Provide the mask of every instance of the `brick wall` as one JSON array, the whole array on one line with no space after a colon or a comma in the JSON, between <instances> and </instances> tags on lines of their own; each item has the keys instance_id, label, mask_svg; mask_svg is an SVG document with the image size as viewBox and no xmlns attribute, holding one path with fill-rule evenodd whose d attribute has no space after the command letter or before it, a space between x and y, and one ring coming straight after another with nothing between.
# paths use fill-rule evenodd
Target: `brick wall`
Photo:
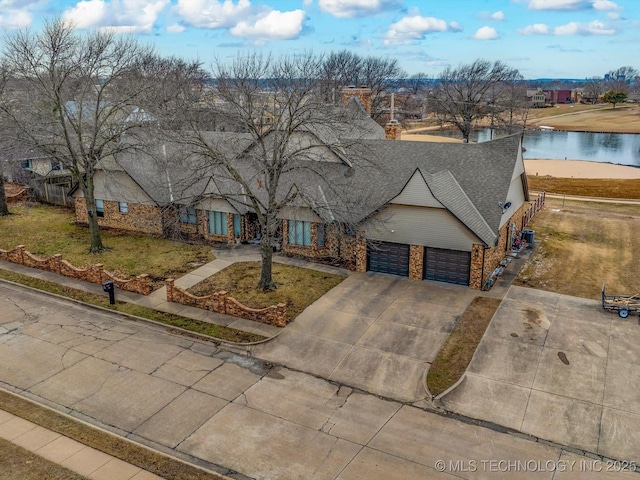
<instances>
[{"instance_id":1,"label":"brick wall","mask_svg":"<svg viewBox=\"0 0 640 480\"><path fill-rule=\"evenodd\" d=\"M259 309L254 309L244 305L232 297L228 296L226 291L216 292L210 295L198 297L175 285L174 279L166 279L167 301L191 306L255 321L279 327L285 327L288 321L286 304L278 304Z\"/></svg>"},{"instance_id":2,"label":"brick wall","mask_svg":"<svg viewBox=\"0 0 640 480\"><path fill-rule=\"evenodd\" d=\"M198 226L201 235L205 240L220 243L234 244L236 241L233 230L234 227L233 222L233 213L226 213L227 235L218 235L209 233L209 216L207 211L200 211L199 209L198 213L202 212L203 214L198 216Z\"/></svg>"},{"instance_id":3,"label":"brick wall","mask_svg":"<svg viewBox=\"0 0 640 480\"><path fill-rule=\"evenodd\" d=\"M401 140L401 125L397 122L389 122L384 126L385 132L385 138L392 140Z\"/></svg>"},{"instance_id":4,"label":"brick wall","mask_svg":"<svg viewBox=\"0 0 640 480\"><path fill-rule=\"evenodd\" d=\"M144 233L161 236L163 232L162 223L162 215L161 210L158 206L128 203L128 213L123 213L119 212L119 206L118 202L104 200L103 202L104 206L104 216L98 218L98 224L102 227L113 228ZM77 223L88 224L88 220L86 202L84 197L75 197L74 203Z\"/></svg>"},{"instance_id":5,"label":"brick wall","mask_svg":"<svg viewBox=\"0 0 640 480\"><path fill-rule=\"evenodd\" d=\"M148 274L139 275L132 279L128 280L121 279L104 269L102 264L96 264L86 268L78 268L62 258L62 254L56 254L47 258L41 258L36 256L25 250L24 245L20 245L9 251L0 249L0 259L42 270L49 271L68 277L92 283L96 283L100 284L110 280L113 281L115 286L120 289L144 295L151 294L152 288Z\"/></svg>"},{"instance_id":6,"label":"brick wall","mask_svg":"<svg viewBox=\"0 0 640 480\"><path fill-rule=\"evenodd\" d=\"M342 103L346 105L352 97L356 97L360 102L364 108L367 113L371 114L372 104L372 92L370 88L366 87L361 87L359 88L343 88L342 93Z\"/></svg>"}]
</instances>

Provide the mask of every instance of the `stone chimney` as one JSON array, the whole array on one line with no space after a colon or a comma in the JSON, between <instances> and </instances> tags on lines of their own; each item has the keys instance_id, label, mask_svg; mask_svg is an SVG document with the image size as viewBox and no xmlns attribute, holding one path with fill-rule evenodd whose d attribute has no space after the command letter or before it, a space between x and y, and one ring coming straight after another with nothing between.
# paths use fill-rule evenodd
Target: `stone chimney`
<instances>
[{"instance_id":1,"label":"stone chimney","mask_svg":"<svg viewBox=\"0 0 640 480\"><path fill-rule=\"evenodd\" d=\"M351 86L342 88L342 104L346 105L352 97L356 97L369 115L371 115L372 97L372 92L370 88L364 86L360 87Z\"/></svg>"},{"instance_id":2,"label":"stone chimney","mask_svg":"<svg viewBox=\"0 0 640 480\"><path fill-rule=\"evenodd\" d=\"M385 138L391 140L401 140L401 126L395 118L395 110L394 95L392 92L391 96L390 115L390 120L385 126Z\"/></svg>"},{"instance_id":3,"label":"stone chimney","mask_svg":"<svg viewBox=\"0 0 640 480\"><path fill-rule=\"evenodd\" d=\"M385 138L391 140L401 140L401 125L397 120L393 119L388 122L385 126Z\"/></svg>"}]
</instances>

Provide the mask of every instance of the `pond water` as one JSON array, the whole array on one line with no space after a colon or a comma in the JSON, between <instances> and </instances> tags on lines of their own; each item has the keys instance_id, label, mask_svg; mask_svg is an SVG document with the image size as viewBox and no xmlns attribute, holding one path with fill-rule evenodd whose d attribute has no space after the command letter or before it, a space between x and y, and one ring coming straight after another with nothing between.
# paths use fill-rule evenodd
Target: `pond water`
<instances>
[{"instance_id":1,"label":"pond water","mask_svg":"<svg viewBox=\"0 0 640 480\"><path fill-rule=\"evenodd\" d=\"M581 132L568 132L552 130L526 130L524 140L524 158L583 160L634 166L640 167L640 134L599 133ZM491 140L491 129L477 130L472 136L471 140L482 142ZM457 131L437 133L446 136L461 137ZM494 134L494 138L504 135L498 132Z\"/></svg>"}]
</instances>

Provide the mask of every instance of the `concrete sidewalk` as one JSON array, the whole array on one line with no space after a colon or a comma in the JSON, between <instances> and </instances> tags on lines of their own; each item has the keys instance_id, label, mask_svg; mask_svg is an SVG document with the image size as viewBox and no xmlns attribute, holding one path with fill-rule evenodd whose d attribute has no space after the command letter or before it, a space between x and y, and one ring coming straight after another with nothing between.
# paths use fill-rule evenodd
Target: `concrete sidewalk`
<instances>
[{"instance_id":1,"label":"concrete sidewalk","mask_svg":"<svg viewBox=\"0 0 640 480\"><path fill-rule=\"evenodd\" d=\"M92 479L119 480L163 480L158 476L103 452L87 446L81 443L0 409L0 437L37 455L77 473ZM4 470L3 474L9 474L12 472Z\"/></svg>"}]
</instances>

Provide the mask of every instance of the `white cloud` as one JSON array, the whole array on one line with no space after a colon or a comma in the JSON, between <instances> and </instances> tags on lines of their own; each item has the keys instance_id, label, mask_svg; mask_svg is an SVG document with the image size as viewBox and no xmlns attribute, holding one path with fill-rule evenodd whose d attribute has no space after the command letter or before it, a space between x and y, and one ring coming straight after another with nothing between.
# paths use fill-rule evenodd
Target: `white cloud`
<instances>
[{"instance_id":1,"label":"white cloud","mask_svg":"<svg viewBox=\"0 0 640 480\"><path fill-rule=\"evenodd\" d=\"M313 0L303 0L303 4L304 6L308 6L312 4L313 2Z\"/></svg>"},{"instance_id":2,"label":"white cloud","mask_svg":"<svg viewBox=\"0 0 640 480\"><path fill-rule=\"evenodd\" d=\"M168 25L166 29L168 33L180 33L184 31L185 27L179 24L175 23L174 24Z\"/></svg>"},{"instance_id":3,"label":"white cloud","mask_svg":"<svg viewBox=\"0 0 640 480\"><path fill-rule=\"evenodd\" d=\"M15 29L29 26L33 20L33 13L37 8L42 6L43 0L0 0L0 27L7 29Z\"/></svg>"},{"instance_id":4,"label":"white cloud","mask_svg":"<svg viewBox=\"0 0 640 480\"><path fill-rule=\"evenodd\" d=\"M498 38L498 34L496 30L492 27L487 26L483 26L476 31L472 38L479 40L492 40Z\"/></svg>"},{"instance_id":5,"label":"white cloud","mask_svg":"<svg viewBox=\"0 0 640 480\"><path fill-rule=\"evenodd\" d=\"M33 18L31 12L27 10L13 9L2 8L2 12L0 15L0 26L4 29L16 29L25 27L31 24Z\"/></svg>"},{"instance_id":6,"label":"white cloud","mask_svg":"<svg viewBox=\"0 0 640 480\"><path fill-rule=\"evenodd\" d=\"M251 4L249 0L239 0L235 4L233 0L225 0L221 2L217 0L178 0L176 8L176 12L189 25L201 28L229 28L235 26L241 21L245 20L251 10Z\"/></svg>"},{"instance_id":7,"label":"white cloud","mask_svg":"<svg viewBox=\"0 0 640 480\"><path fill-rule=\"evenodd\" d=\"M455 22L449 24L444 20L431 17L423 17L419 15L415 15L405 17L399 21L390 25L385 38L384 43L388 45L409 44L417 40L423 39L429 33L449 31L457 31L461 30L460 25Z\"/></svg>"},{"instance_id":8,"label":"white cloud","mask_svg":"<svg viewBox=\"0 0 640 480\"><path fill-rule=\"evenodd\" d=\"M608 11L619 10L620 8L615 2L608 0L595 0L593 3L593 8L596 10L604 11Z\"/></svg>"},{"instance_id":9,"label":"white cloud","mask_svg":"<svg viewBox=\"0 0 640 480\"><path fill-rule=\"evenodd\" d=\"M72 22L79 28L100 27L119 32L136 33L150 33L160 13L170 1L168 0L158 0L154 1L140 0L113 0L109 2L102 0L83 0L63 13L64 20Z\"/></svg>"},{"instance_id":10,"label":"white cloud","mask_svg":"<svg viewBox=\"0 0 640 480\"><path fill-rule=\"evenodd\" d=\"M384 11L396 9L402 7L404 0L319 0L318 4L323 11L332 15L338 18L349 18L360 17L378 14Z\"/></svg>"},{"instance_id":11,"label":"white cloud","mask_svg":"<svg viewBox=\"0 0 640 480\"><path fill-rule=\"evenodd\" d=\"M250 22L242 21L229 30L233 36L252 37L261 40L288 40L298 37L304 26L306 19L305 11L299 10L284 12L273 10L255 21Z\"/></svg>"},{"instance_id":12,"label":"white cloud","mask_svg":"<svg viewBox=\"0 0 640 480\"><path fill-rule=\"evenodd\" d=\"M528 8L532 10L558 10L563 11L588 10L593 9L599 11L616 11L622 9L618 4L611 0L528 0Z\"/></svg>"},{"instance_id":13,"label":"white cloud","mask_svg":"<svg viewBox=\"0 0 640 480\"><path fill-rule=\"evenodd\" d=\"M546 24L536 23L528 26L522 29L518 30L518 33L525 35L545 35L549 34L549 28Z\"/></svg>"},{"instance_id":14,"label":"white cloud","mask_svg":"<svg viewBox=\"0 0 640 480\"><path fill-rule=\"evenodd\" d=\"M571 22L565 25L559 26L554 29L554 35L612 35L616 33L616 30L612 28L608 28L605 24L599 21L593 21L587 24L576 22Z\"/></svg>"},{"instance_id":15,"label":"white cloud","mask_svg":"<svg viewBox=\"0 0 640 480\"><path fill-rule=\"evenodd\" d=\"M532 10L577 10L590 8L592 1L586 0L529 0L528 8Z\"/></svg>"},{"instance_id":16,"label":"white cloud","mask_svg":"<svg viewBox=\"0 0 640 480\"><path fill-rule=\"evenodd\" d=\"M505 15L504 12L500 11L496 11L498 12L494 12L491 16L491 19L498 21L502 21L505 19Z\"/></svg>"}]
</instances>

